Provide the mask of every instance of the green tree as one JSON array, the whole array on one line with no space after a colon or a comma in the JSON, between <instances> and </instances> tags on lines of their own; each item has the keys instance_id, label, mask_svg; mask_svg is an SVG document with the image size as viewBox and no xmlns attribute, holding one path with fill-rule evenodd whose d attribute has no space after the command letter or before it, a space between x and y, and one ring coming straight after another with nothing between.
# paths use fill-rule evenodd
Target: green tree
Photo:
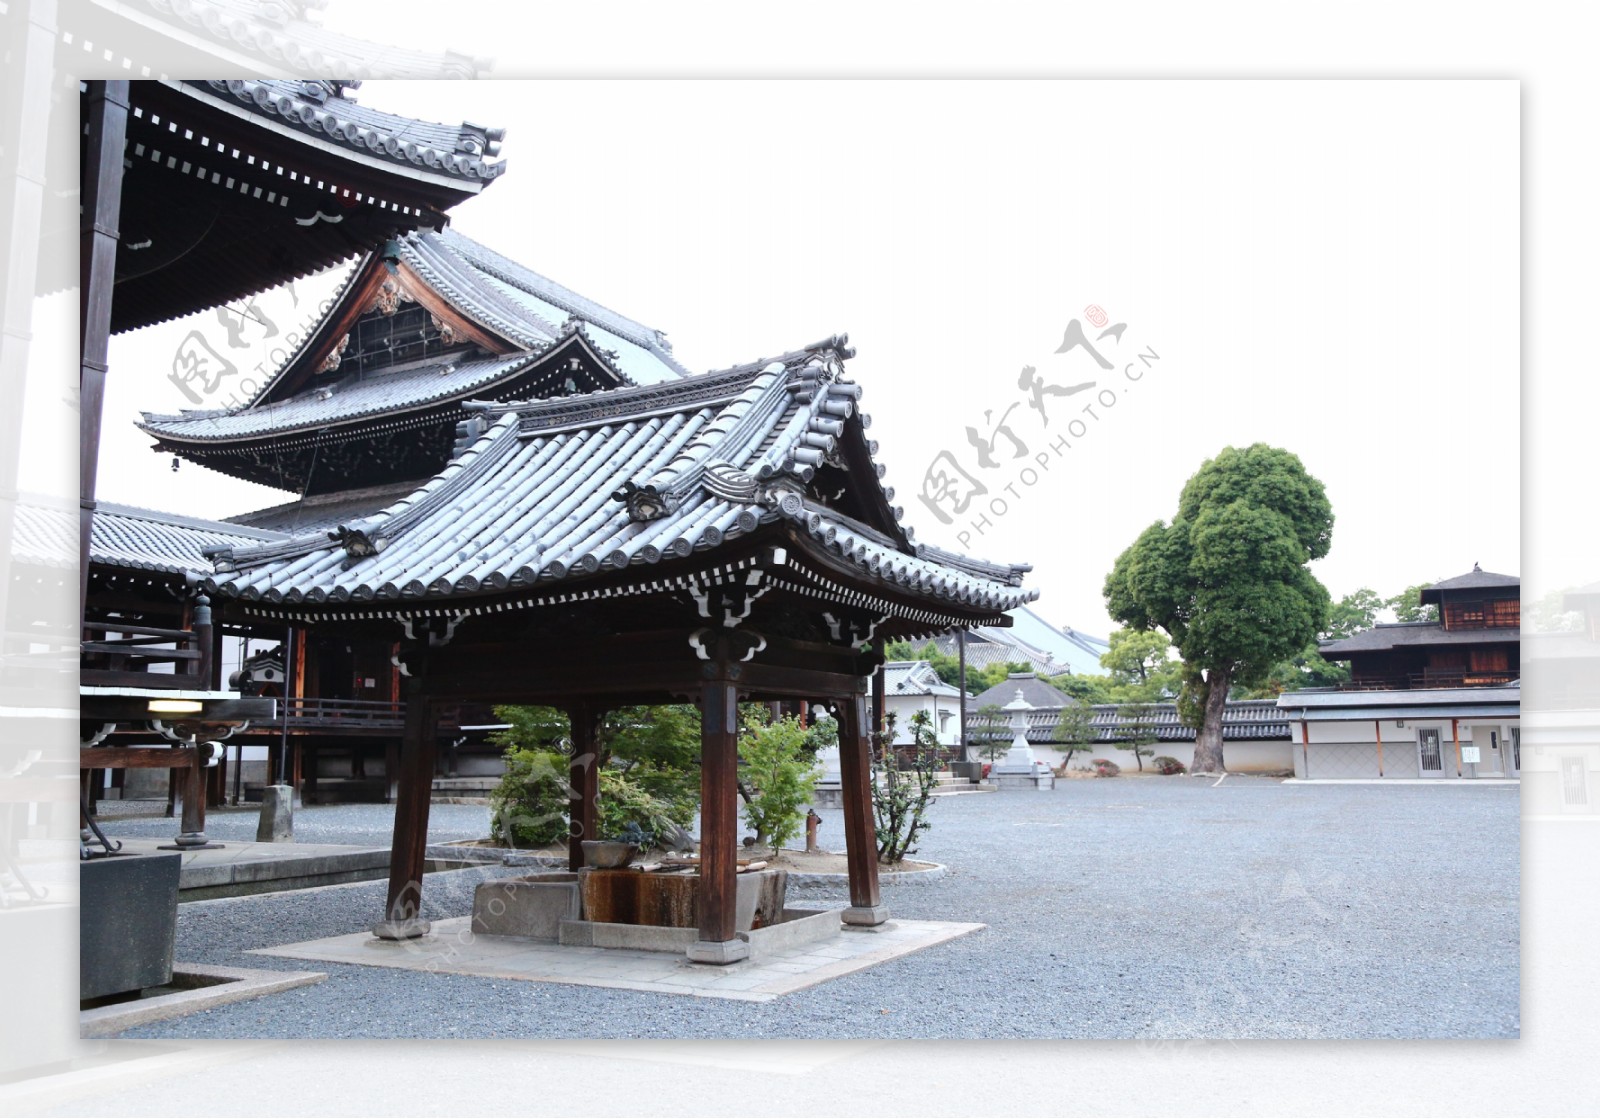
<instances>
[{"instance_id":1,"label":"green tree","mask_svg":"<svg viewBox=\"0 0 1600 1119\"><path fill-rule=\"evenodd\" d=\"M1119 717L1125 737L1118 745L1135 755L1137 767L1142 772L1144 757L1152 756L1158 740L1154 719L1154 709L1149 703L1135 702L1122 705L1119 710Z\"/></svg>"},{"instance_id":2,"label":"green tree","mask_svg":"<svg viewBox=\"0 0 1600 1119\"><path fill-rule=\"evenodd\" d=\"M1063 708L1053 736L1063 752L1063 759L1058 773L1064 774L1069 767L1074 754L1078 752L1091 752L1094 745L1098 740L1098 733L1093 724L1094 712L1089 704L1082 702L1074 702Z\"/></svg>"},{"instance_id":3,"label":"green tree","mask_svg":"<svg viewBox=\"0 0 1600 1119\"><path fill-rule=\"evenodd\" d=\"M815 783L821 772L808 748L808 732L794 717L785 717L754 728L751 733L739 735L738 749L741 766L740 779L750 792L744 811L745 821L755 832L758 843L778 849L798 834L803 816L802 809L810 800Z\"/></svg>"},{"instance_id":4,"label":"green tree","mask_svg":"<svg viewBox=\"0 0 1600 1119\"><path fill-rule=\"evenodd\" d=\"M1566 595L1575 588L1550 591L1532 604L1524 616L1524 628L1531 632L1581 632L1585 626L1584 613L1580 610L1569 610L1566 605Z\"/></svg>"},{"instance_id":5,"label":"green tree","mask_svg":"<svg viewBox=\"0 0 1600 1119\"><path fill-rule=\"evenodd\" d=\"M1171 643L1165 635L1152 629L1143 631L1125 628L1113 632L1110 637L1110 649L1100 657L1101 666L1109 670L1111 702L1155 702L1176 694L1181 688L1182 665L1170 657Z\"/></svg>"},{"instance_id":6,"label":"green tree","mask_svg":"<svg viewBox=\"0 0 1600 1119\"><path fill-rule=\"evenodd\" d=\"M1222 722L1230 687L1258 685L1283 658L1305 649L1328 622L1329 594L1306 565L1328 554L1334 518L1323 486L1291 452L1258 443L1243 449L1229 447L1204 464L1184 486L1173 521L1152 523L1117 559L1103 589L1110 615L1132 629L1160 629L1172 642L1184 663L1181 709L1198 716L1193 771L1220 772L1223 768Z\"/></svg>"},{"instance_id":7,"label":"green tree","mask_svg":"<svg viewBox=\"0 0 1600 1119\"><path fill-rule=\"evenodd\" d=\"M969 731L969 743L978 749L981 756L985 757L992 763L1010 747L1011 735L1006 714L999 704L989 703L976 710L974 721Z\"/></svg>"},{"instance_id":8,"label":"green tree","mask_svg":"<svg viewBox=\"0 0 1600 1119\"><path fill-rule=\"evenodd\" d=\"M1065 673L1048 679L1048 683L1059 690L1085 704L1094 705L1108 704L1115 701L1112 693L1113 683L1112 676Z\"/></svg>"},{"instance_id":9,"label":"green tree","mask_svg":"<svg viewBox=\"0 0 1600 1119\"><path fill-rule=\"evenodd\" d=\"M1433 604L1422 604L1420 600L1421 591L1432 584L1428 583L1412 584L1384 602L1392 610L1397 622L1439 622L1438 607Z\"/></svg>"}]
</instances>

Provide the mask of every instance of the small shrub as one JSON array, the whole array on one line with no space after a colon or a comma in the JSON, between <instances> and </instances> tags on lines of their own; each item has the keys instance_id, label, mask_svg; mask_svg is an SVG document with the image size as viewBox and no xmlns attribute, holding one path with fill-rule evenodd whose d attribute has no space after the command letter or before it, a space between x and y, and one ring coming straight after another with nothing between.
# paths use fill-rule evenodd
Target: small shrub
<instances>
[{"instance_id":1,"label":"small shrub","mask_svg":"<svg viewBox=\"0 0 1600 1119\"><path fill-rule=\"evenodd\" d=\"M598 778L599 792L596 823L599 836L625 840L643 848L654 846L657 836L671 831L675 822L673 804L653 795L627 774L614 768L607 767L601 770Z\"/></svg>"},{"instance_id":2,"label":"small shrub","mask_svg":"<svg viewBox=\"0 0 1600 1119\"><path fill-rule=\"evenodd\" d=\"M490 796L492 835L510 847L540 847L561 841L567 837L571 787L568 780L568 758L552 750L512 748L506 752L506 772Z\"/></svg>"},{"instance_id":3,"label":"small shrub","mask_svg":"<svg viewBox=\"0 0 1600 1119\"><path fill-rule=\"evenodd\" d=\"M773 722L756 725L740 737L738 748L742 779L750 791L744 810L745 821L756 833L757 842L778 849L798 835L804 818L803 809L811 798L815 783L822 772L807 749L809 733L791 716Z\"/></svg>"},{"instance_id":4,"label":"small shrub","mask_svg":"<svg viewBox=\"0 0 1600 1119\"><path fill-rule=\"evenodd\" d=\"M1095 771L1095 776L1105 778L1118 776L1121 771L1119 766L1108 759L1094 759L1092 763Z\"/></svg>"},{"instance_id":5,"label":"small shrub","mask_svg":"<svg viewBox=\"0 0 1600 1119\"><path fill-rule=\"evenodd\" d=\"M1175 758L1168 756L1160 756L1152 759L1152 767L1161 775L1178 775L1186 772L1186 767Z\"/></svg>"}]
</instances>

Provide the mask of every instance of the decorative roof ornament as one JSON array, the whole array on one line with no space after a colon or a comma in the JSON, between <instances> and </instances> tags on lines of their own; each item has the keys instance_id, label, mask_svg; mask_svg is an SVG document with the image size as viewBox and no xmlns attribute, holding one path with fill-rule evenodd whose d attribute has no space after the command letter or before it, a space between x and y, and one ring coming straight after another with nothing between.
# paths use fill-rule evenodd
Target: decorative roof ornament
<instances>
[{"instance_id":1,"label":"decorative roof ornament","mask_svg":"<svg viewBox=\"0 0 1600 1119\"><path fill-rule=\"evenodd\" d=\"M368 531L341 525L325 535L344 549L347 557L343 565L347 570L355 561L381 553L388 546L389 540L381 535L369 535Z\"/></svg>"},{"instance_id":2,"label":"decorative roof ornament","mask_svg":"<svg viewBox=\"0 0 1600 1119\"><path fill-rule=\"evenodd\" d=\"M323 360L318 368L318 374L336 371L342 363L342 358L348 347L350 340L350 336L347 332Z\"/></svg>"},{"instance_id":3,"label":"decorative roof ornament","mask_svg":"<svg viewBox=\"0 0 1600 1119\"><path fill-rule=\"evenodd\" d=\"M664 491L652 482L641 486L630 480L612 494L613 499L624 503L630 519L636 522L648 522L664 517L675 510L678 503L673 494Z\"/></svg>"}]
</instances>

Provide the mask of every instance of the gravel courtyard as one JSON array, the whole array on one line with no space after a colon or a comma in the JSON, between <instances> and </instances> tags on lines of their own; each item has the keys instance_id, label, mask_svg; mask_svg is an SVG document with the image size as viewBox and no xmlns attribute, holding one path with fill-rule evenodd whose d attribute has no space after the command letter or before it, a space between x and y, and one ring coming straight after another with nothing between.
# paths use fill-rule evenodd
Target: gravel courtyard
<instances>
[{"instance_id":1,"label":"gravel courtyard","mask_svg":"<svg viewBox=\"0 0 1600 1119\"><path fill-rule=\"evenodd\" d=\"M1519 1031L1519 819L1516 787L1306 786L1231 776L1219 785L1198 777L1062 781L1054 791L942 797L918 856L948 865L949 876L931 884L884 887L885 902L898 917L985 922L989 927L968 937L762 1004L294 961L244 954L244 950L364 930L381 913L383 882L182 905L177 959L247 967L327 970L324 983L126 1032L124 1038L534 1038L538 1037L675 1038L1517 1038ZM303 842L387 844L392 808L338 805L297 811L295 836ZM476 882L516 870L498 868L428 875L425 908L431 918L466 914ZM433 808L431 836L436 842L483 835L487 808L442 804ZM254 838L254 815L219 812L208 817L208 832L217 840ZM110 819L112 835L168 835L172 820ZM843 904L843 886L790 891L797 904ZM823 811L822 845L841 846L841 813Z\"/></svg>"}]
</instances>

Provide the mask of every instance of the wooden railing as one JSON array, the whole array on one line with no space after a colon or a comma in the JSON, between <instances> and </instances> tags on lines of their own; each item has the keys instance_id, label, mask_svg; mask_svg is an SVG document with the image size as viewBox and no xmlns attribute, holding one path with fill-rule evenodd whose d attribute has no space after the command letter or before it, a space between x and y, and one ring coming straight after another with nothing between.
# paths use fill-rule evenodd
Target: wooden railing
<instances>
[{"instance_id":1,"label":"wooden railing","mask_svg":"<svg viewBox=\"0 0 1600 1119\"><path fill-rule=\"evenodd\" d=\"M286 718L291 731L311 730L356 733L396 733L403 727L405 706L402 701L343 699L328 699L316 697L290 697L279 700L279 716L273 720L252 722L253 730L282 729Z\"/></svg>"},{"instance_id":2,"label":"wooden railing","mask_svg":"<svg viewBox=\"0 0 1600 1119\"><path fill-rule=\"evenodd\" d=\"M1508 670L1435 669L1387 676L1366 676L1354 677L1341 686L1341 690L1391 690L1436 689L1509 685L1520 678L1520 672Z\"/></svg>"},{"instance_id":3,"label":"wooden railing","mask_svg":"<svg viewBox=\"0 0 1600 1119\"><path fill-rule=\"evenodd\" d=\"M85 685L173 689L209 689L212 672L212 631L208 609L193 629L166 629L121 621L84 623L86 638L81 645L80 680ZM173 666L169 672L162 669L167 665Z\"/></svg>"}]
</instances>

